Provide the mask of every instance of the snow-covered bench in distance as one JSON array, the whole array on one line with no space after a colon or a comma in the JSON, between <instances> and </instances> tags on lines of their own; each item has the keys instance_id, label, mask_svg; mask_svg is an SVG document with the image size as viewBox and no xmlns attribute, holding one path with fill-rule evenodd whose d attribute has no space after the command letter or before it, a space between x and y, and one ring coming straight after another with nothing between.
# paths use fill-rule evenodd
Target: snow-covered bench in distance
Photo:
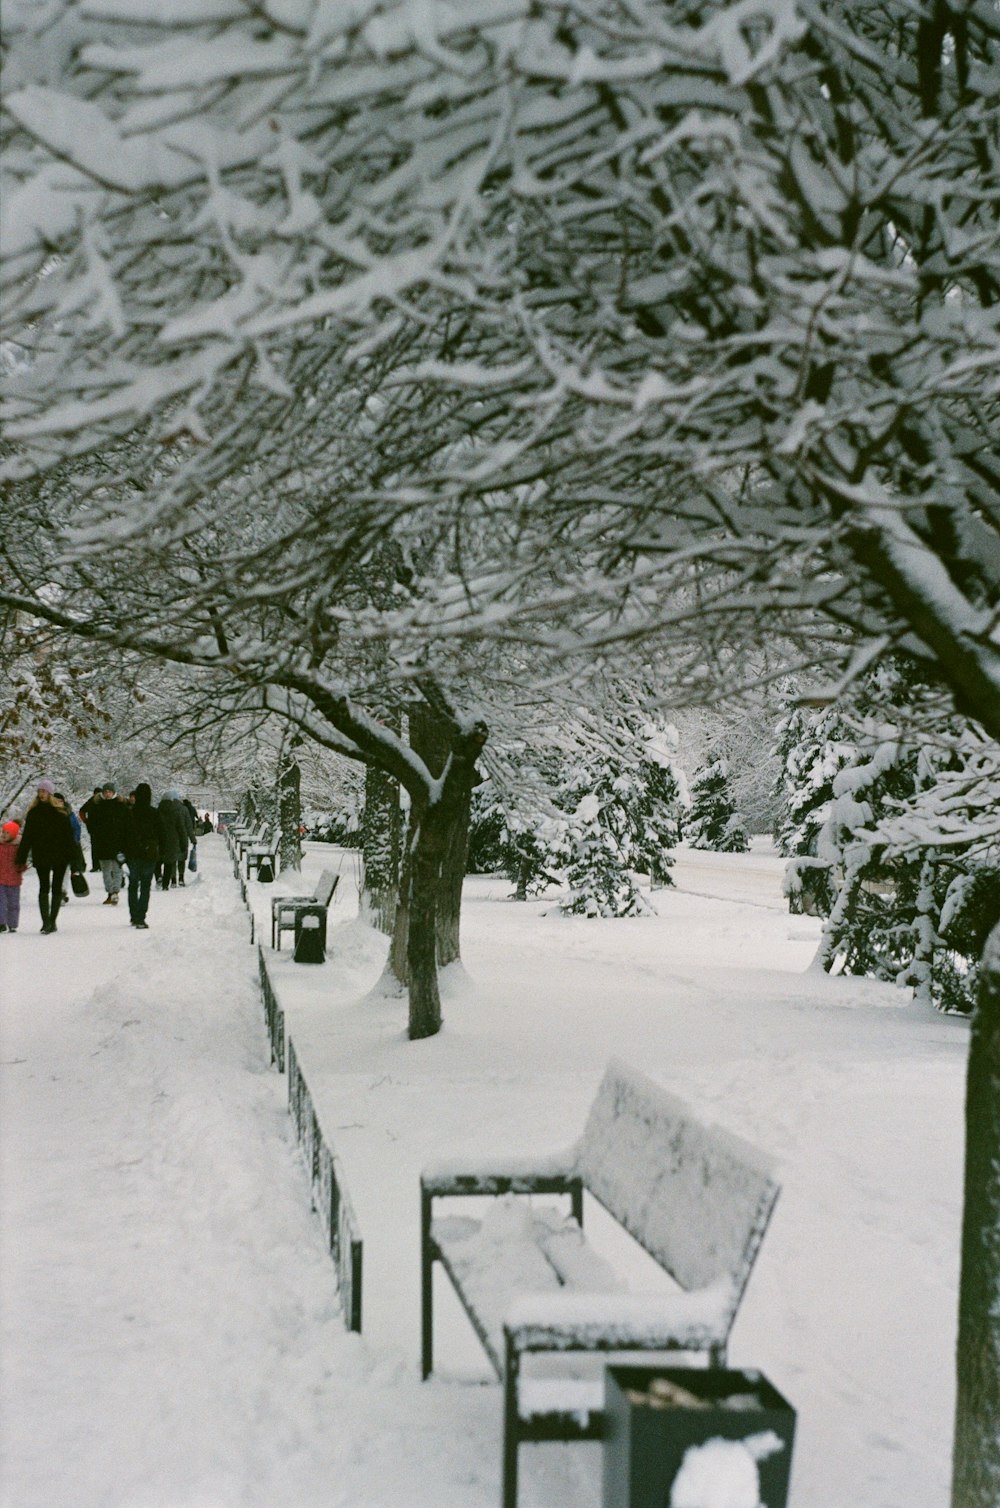
<instances>
[{"instance_id":1,"label":"snow-covered bench in distance","mask_svg":"<svg viewBox=\"0 0 1000 1508\"><path fill-rule=\"evenodd\" d=\"M635 1070L613 1059L608 1065L579 1142L566 1153L539 1159L485 1159L471 1166L452 1160L425 1168L421 1177L422 1375L433 1371L433 1269L436 1262L446 1271L499 1379L504 1383L503 1508L516 1508L518 1449L522 1441L599 1439L602 1425L603 1380L522 1376L523 1358L544 1353L699 1352L710 1366L724 1366L728 1337L779 1190L768 1159L749 1144L716 1126L703 1123L689 1107ZM633 1237L677 1285L676 1292L628 1293L611 1265L587 1242L582 1227L585 1190ZM500 1196L482 1218L434 1214L434 1201L450 1196ZM538 1206L514 1195L568 1195L569 1215L553 1204Z\"/></svg>"},{"instance_id":2,"label":"snow-covered bench in distance","mask_svg":"<svg viewBox=\"0 0 1000 1508\"><path fill-rule=\"evenodd\" d=\"M235 824L227 830L226 837L234 868L234 873L240 875L243 851L246 847L263 840L267 835L266 823L260 822L254 825Z\"/></svg>"},{"instance_id":3,"label":"snow-covered bench in distance","mask_svg":"<svg viewBox=\"0 0 1000 1508\"><path fill-rule=\"evenodd\" d=\"M246 863L246 876L248 880L255 876L260 880L262 867L266 864L269 870L268 879L273 880L277 870L277 861L281 838L280 830L265 830L264 835L258 840L241 846L240 859Z\"/></svg>"}]
</instances>

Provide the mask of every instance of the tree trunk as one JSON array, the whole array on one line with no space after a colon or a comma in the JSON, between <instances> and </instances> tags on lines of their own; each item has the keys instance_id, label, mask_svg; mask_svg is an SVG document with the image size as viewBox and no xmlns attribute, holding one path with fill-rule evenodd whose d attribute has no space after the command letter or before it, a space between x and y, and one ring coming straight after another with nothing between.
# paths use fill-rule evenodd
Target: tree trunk
<instances>
[{"instance_id":1,"label":"tree trunk","mask_svg":"<svg viewBox=\"0 0 1000 1508\"><path fill-rule=\"evenodd\" d=\"M364 882L362 896L362 910L379 930L391 936L395 925L399 891L400 875L401 817L398 782L384 771L373 766L367 766L365 781L365 801L362 825L362 846L364 862Z\"/></svg>"},{"instance_id":2,"label":"tree trunk","mask_svg":"<svg viewBox=\"0 0 1000 1508\"><path fill-rule=\"evenodd\" d=\"M468 843L472 785L471 780L453 804L449 801L447 811L436 812L435 821L442 820L446 828L440 862L435 926L437 961L441 967L460 959L460 911ZM450 755L450 732L445 723L426 704L412 707L409 717L409 743L423 760L433 777L440 778Z\"/></svg>"},{"instance_id":3,"label":"tree trunk","mask_svg":"<svg viewBox=\"0 0 1000 1508\"><path fill-rule=\"evenodd\" d=\"M470 781L464 791L460 792L455 811L449 815L441 868L440 890L436 924L437 962L442 967L460 959L460 921L462 892L466 869L473 783Z\"/></svg>"},{"instance_id":4,"label":"tree trunk","mask_svg":"<svg viewBox=\"0 0 1000 1508\"><path fill-rule=\"evenodd\" d=\"M486 739L486 727L479 723L472 728L453 732L444 760L435 757L434 739L440 738L442 726L435 718L433 727L419 708L411 721L411 742L416 750L421 745L441 767L440 777L429 764L435 783L424 800L414 796L390 958L392 970L399 977L404 968L409 991L409 1034L412 1040L435 1034L441 1027L441 1010L437 971L439 914L443 907L453 948L452 957L457 957L458 913L472 787L476 779L475 765Z\"/></svg>"},{"instance_id":5,"label":"tree trunk","mask_svg":"<svg viewBox=\"0 0 1000 1508\"><path fill-rule=\"evenodd\" d=\"M295 737L291 742L279 773L278 796L280 840L278 857L279 871L291 870L300 871L302 862L301 823L301 771L294 751L301 743L301 738Z\"/></svg>"},{"instance_id":6,"label":"tree trunk","mask_svg":"<svg viewBox=\"0 0 1000 1508\"><path fill-rule=\"evenodd\" d=\"M389 957L389 968L394 977L402 984L409 984L408 958L410 911L410 899L413 863L413 851L417 833L415 814L412 806L407 827L405 847L401 863L399 886Z\"/></svg>"},{"instance_id":7,"label":"tree trunk","mask_svg":"<svg viewBox=\"0 0 1000 1508\"><path fill-rule=\"evenodd\" d=\"M443 836L428 809L416 827L411 854L408 915L407 962L409 997L409 1037L414 1040L437 1034L442 1022L436 955L436 917Z\"/></svg>"},{"instance_id":8,"label":"tree trunk","mask_svg":"<svg viewBox=\"0 0 1000 1508\"><path fill-rule=\"evenodd\" d=\"M966 1090L966 1152L957 1356L957 1396L951 1508L995 1508L1000 1501L1000 1230L1000 922L988 937L982 959L977 1007L973 1015Z\"/></svg>"}]
</instances>

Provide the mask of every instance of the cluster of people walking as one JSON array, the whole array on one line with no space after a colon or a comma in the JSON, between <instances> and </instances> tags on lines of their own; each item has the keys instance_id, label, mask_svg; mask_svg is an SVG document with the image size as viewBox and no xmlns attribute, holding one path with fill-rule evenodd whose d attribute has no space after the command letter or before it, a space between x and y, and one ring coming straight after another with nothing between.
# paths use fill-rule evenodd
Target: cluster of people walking
<instances>
[{"instance_id":1,"label":"cluster of people walking","mask_svg":"<svg viewBox=\"0 0 1000 1508\"><path fill-rule=\"evenodd\" d=\"M148 930L147 914L154 881L163 890L186 885L186 873L197 868L196 836L212 827L207 813L203 821L192 804L173 789L167 791L154 808L150 784L140 782L128 796L119 795L112 780L97 788L77 812L50 779L40 780L22 824L12 818L0 826L0 932L16 932L20 924L20 890L25 869L32 863L38 876L42 934L55 933L60 908L69 898L65 888L68 874L75 895L89 894L82 840L85 824L90 840L93 872L100 872L105 892L104 905L118 906L122 890L126 889L131 926Z\"/></svg>"}]
</instances>

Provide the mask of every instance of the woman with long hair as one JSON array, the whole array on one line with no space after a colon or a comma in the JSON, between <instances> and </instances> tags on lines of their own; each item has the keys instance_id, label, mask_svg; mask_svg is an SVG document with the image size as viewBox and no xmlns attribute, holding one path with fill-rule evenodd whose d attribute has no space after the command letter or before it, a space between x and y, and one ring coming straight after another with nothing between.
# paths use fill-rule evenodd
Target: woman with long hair
<instances>
[{"instance_id":1,"label":"woman with long hair","mask_svg":"<svg viewBox=\"0 0 1000 1508\"><path fill-rule=\"evenodd\" d=\"M38 784L36 797L28 809L16 855L17 865L34 864L39 879L39 904L43 934L55 933L66 870L74 860L72 828L67 813L52 802L55 786L51 780L44 779Z\"/></svg>"}]
</instances>

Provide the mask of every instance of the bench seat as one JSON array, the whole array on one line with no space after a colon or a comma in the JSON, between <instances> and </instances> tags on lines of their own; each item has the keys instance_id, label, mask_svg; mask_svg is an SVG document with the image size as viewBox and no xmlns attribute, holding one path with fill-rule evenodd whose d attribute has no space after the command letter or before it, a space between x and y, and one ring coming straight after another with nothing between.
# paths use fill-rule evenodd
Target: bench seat
<instances>
[{"instance_id":1,"label":"bench seat","mask_svg":"<svg viewBox=\"0 0 1000 1508\"><path fill-rule=\"evenodd\" d=\"M482 1220L461 1216L445 1216L432 1221L431 1240L462 1301L499 1378L504 1374L504 1320L515 1296L527 1293L553 1295L565 1287L603 1294L620 1290L619 1278L610 1265L591 1247L577 1221L554 1208L532 1208L510 1197L500 1200Z\"/></svg>"}]
</instances>

